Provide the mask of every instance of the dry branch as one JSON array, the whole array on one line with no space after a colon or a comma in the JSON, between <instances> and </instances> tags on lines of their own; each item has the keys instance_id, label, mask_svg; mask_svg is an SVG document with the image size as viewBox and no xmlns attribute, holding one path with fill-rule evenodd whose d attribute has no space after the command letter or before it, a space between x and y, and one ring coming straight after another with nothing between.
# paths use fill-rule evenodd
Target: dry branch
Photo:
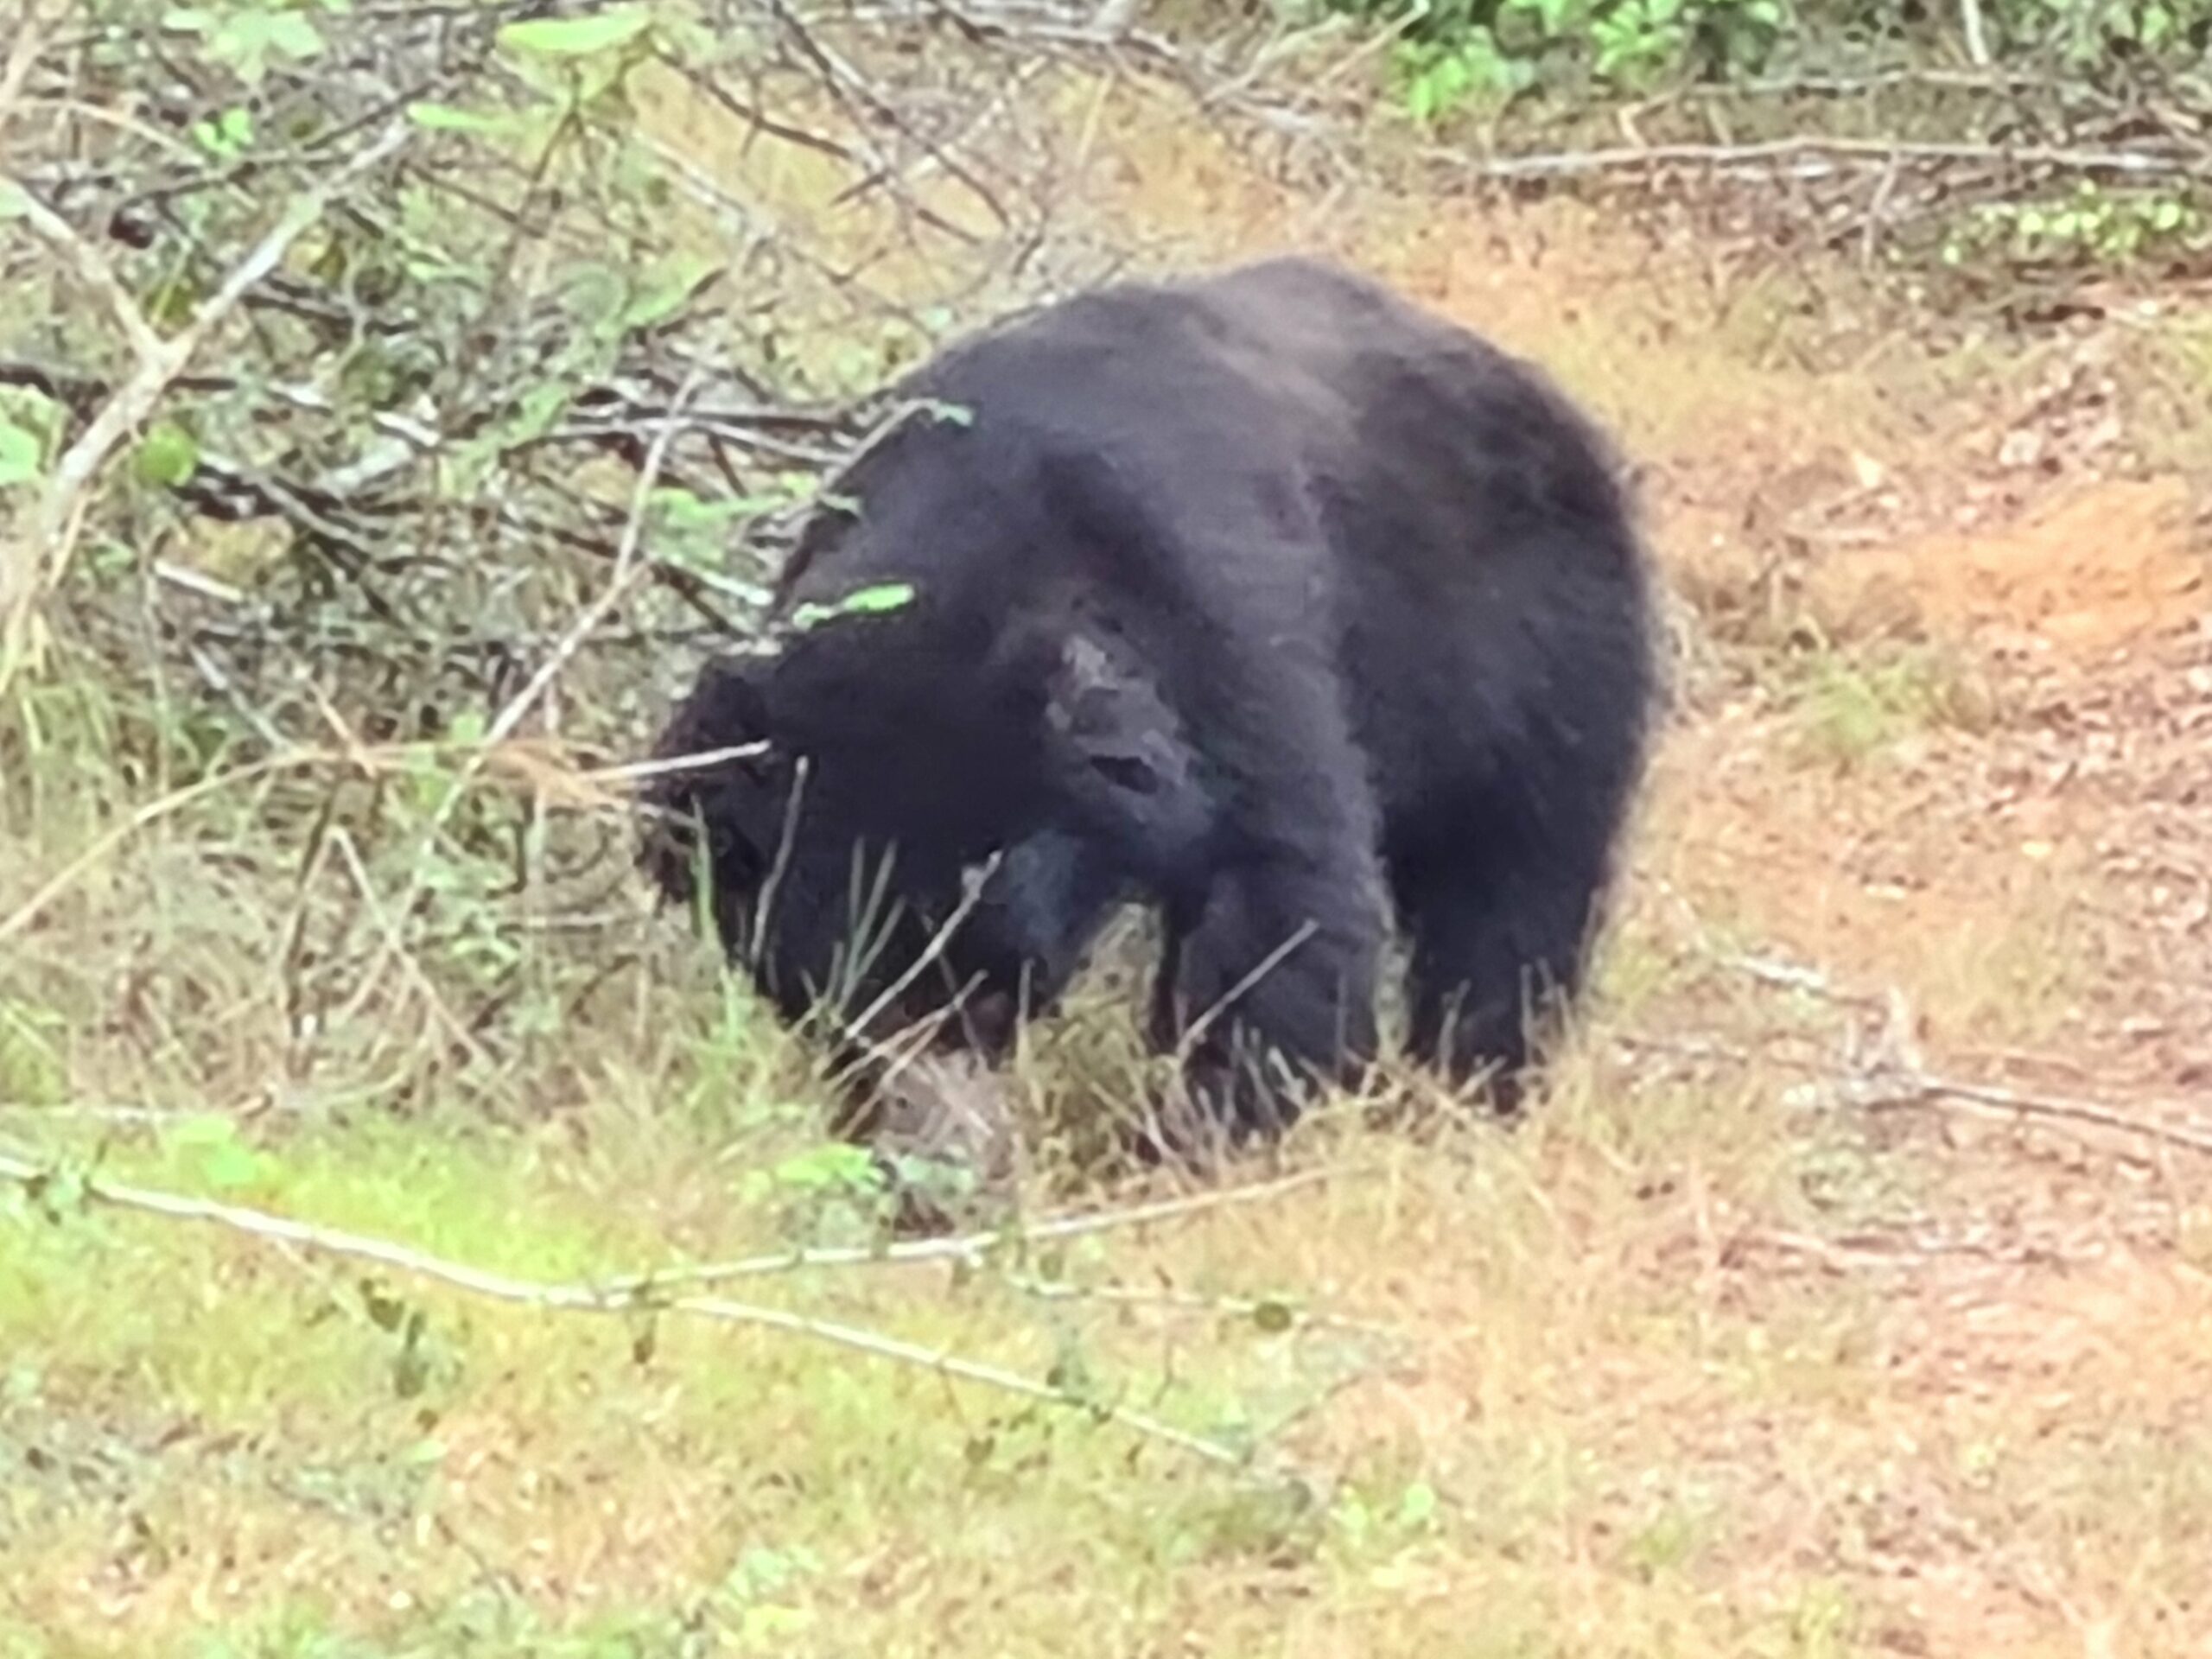
<instances>
[{"instance_id":1,"label":"dry branch","mask_svg":"<svg viewBox=\"0 0 2212 1659\"><path fill-rule=\"evenodd\" d=\"M1890 1110L1952 1104L1999 1116L2036 1118L2094 1127L2212 1157L2212 1130L2125 1110L2088 1099L2023 1090L1941 1075L1922 1063L1910 1038L1917 1020L1901 988L1891 987L1880 995L1850 991L1824 969L1769 956L1736 955L1726 964L1762 982L1815 995L1839 1006L1880 1009L1884 1023L1870 1056L1840 1079L1826 1065L1763 1050L1756 1059L1821 1074L1827 1086L1852 1105L1868 1110ZM1715 1046L1704 1051L1706 1056L1752 1064L1755 1057L1743 1050Z\"/></svg>"},{"instance_id":2,"label":"dry branch","mask_svg":"<svg viewBox=\"0 0 2212 1659\"><path fill-rule=\"evenodd\" d=\"M30 896L0 919L0 945L22 934L79 880L135 836L207 798L289 773L340 770L372 776L421 758L465 755L482 765L494 759L508 764L523 779L542 785L553 779L552 769L533 744L512 740L503 744L428 741L387 744L348 743L339 748L300 745L208 775L145 802L106 830L38 887ZM588 791L593 772L561 773L562 780Z\"/></svg>"},{"instance_id":3,"label":"dry branch","mask_svg":"<svg viewBox=\"0 0 2212 1659\"><path fill-rule=\"evenodd\" d=\"M1217 1465L1243 1469L1251 1462L1243 1452L1130 1408L1082 1399L1010 1370L842 1323L721 1297L665 1294L671 1275L636 1274L597 1284L548 1282L518 1278L442 1258L372 1236L311 1225L266 1211L89 1177L79 1187L86 1198L111 1206L168 1218L210 1224L263 1242L375 1265L483 1298L555 1312L626 1314L645 1312L677 1313L776 1331L1093 1416ZM0 1154L0 1179L36 1192L59 1179L56 1171L23 1159Z\"/></svg>"},{"instance_id":4,"label":"dry branch","mask_svg":"<svg viewBox=\"0 0 2212 1659\"><path fill-rule=\"evenodd\" d=\"M2212 1158L2212 1132L2120 1110L2090 1100L2020 1090L1914 1071L1873 1076L1853 1090L1853 1103L1868 1110L1891 1110L1952 1104L1999 1117L2033 1118L2095 1127Z\"/></svg>"},{"instance_id":5,"label":"dry branch","mask_svg":"<svg viewBox=\"0 0 2212 1659\"><path fill-rule=\"evenodd\" d=\"M995 1253L1187 1219L1224 1209L1273 1201L1294 1192L1370 1173L1359 1167L1307 1170L1270 1181L1216 1189L1115 1211L1073 1215L955 1236L897 1241L880 1247L804 1247L723 1262L669 1268L647 1275L602 1281L600 1289L631 1293L648 1285L699 1285L816 1268L956 1262L979 1267Z\"/></svg>"},{"instance_id":6,"label":"dry branch","mask_svg":"<svg viewBox=\"0 0 2212 1659\"><path fill-rule=\"evenodd\" d=\"M1769 168L1794 162L1798 176L1818 177L1845 169L1878 169L1903 163L1998 162L2022 168L2140 177L2196 177L2205 171L2208 157L2202 149L2161 149L1855 138L1801 133L1769 141L1741 143L1659 143L1535 154L1486 156L1433 149L1426 152L1433 162L1476 177L1503 181L1556 181L1582 175L1690 166L1721 171Z\"/></svg>"}]
</instances>

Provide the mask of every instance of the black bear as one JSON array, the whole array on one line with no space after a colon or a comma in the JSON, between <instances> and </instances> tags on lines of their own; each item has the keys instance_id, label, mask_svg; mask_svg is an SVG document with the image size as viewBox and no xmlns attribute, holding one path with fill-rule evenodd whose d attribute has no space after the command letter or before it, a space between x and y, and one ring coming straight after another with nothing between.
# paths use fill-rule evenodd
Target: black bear
<instances>
[{"instance_id":1,"label":"black bear","mask_svg":"<svg viewBox=\"0 0 2212 1659\"><path fill-rule=\"evenodd\" d=\"M1124 901L1154 906L1164 925L1151 1038L1184 1052L1192 1101L1233 1140L1287 1124L1311 1082L1351 1077L1376 1053L1377 974L1393 912L1409 939L1410 1048L1455 1082L1494 1069L1510 1097L1544 1023L1576 992L1645 751L1657 690L1647 561L1608 444L1539 371L1363 277L1306 257L1281 257L1190 280L1111 285L1024 314L945 350L893 389L901 404L804 531L779 585L773 648L710 663L657 744L662 758L758 743L760 752L652 775L644 863L666 896L690 903L703 862L716 931L788 1019L837 1002L834 1039L860 1052L889 1031L936 1020L940 1044L990 1058L1065 988L1102 922Z\"/></svg>"}]
</instances>

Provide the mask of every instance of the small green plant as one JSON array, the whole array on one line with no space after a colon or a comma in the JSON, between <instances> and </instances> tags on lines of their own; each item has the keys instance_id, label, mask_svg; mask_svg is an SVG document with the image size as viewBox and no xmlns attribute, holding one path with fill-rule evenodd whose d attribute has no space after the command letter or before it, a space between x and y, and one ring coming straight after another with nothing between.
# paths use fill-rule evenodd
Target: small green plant
<instances>
[{"instance_id":1,"label":"small green plant","mask_svg":"<svg viewBox=\"0 0 2212 1659\"><path fill-rule=\"evenodd\" d=\"M188 1155L200 1179L213 1190L232 1194L264 1183L278 1171L276 1160L248 1142L240 1133L236 1119L220 1113L196 1113L183 1116L166 1131L168 1145Z\"/></svg>"},{"instance_id":2,"label":"small green plant","mask_svg":"<svg viewBox=\"0 0 2212 1659\"><path fill-rule=\"evenodd\" d=\"M1955 49L1957 25L1951 16L1881 0L1322 0L1326 9L1395 29L1400 41L1393 58L1398 94L1414 120L1427 125L1466 111L1497 109L1530 91L1599 89L1636 94L1673 81L1718 83L1771 73L1783 52L1802 59L1808 39L1825 39L1845 62L1857 62L1868 41L1900 42L1916 51ZM2148 62L2191 68L2212 33L2212 0L1997 0L1983 8L1986 45L2006 56L2092 79L2125 72L2129 64Z\"/></svg>"},{"instance_id":3,"label":"small green plant","mask_svg":"<svg viewBox=\"0 0 2212 1659\"><path fill-rule=\"evenodd\" d=\"M1395 62L1401 96L1414 119L1427 125L1470 109L1496 109L1541 86L1590 79L1619 90L1639 91L1671 78L1706 79L1764 67L1795 19L1787 0L1438 0L1402 22ZM1399 10L1368 0L1336 0L1337 9L1379 18Z\"/></svg>"},{"instance_id":4,"label":"small green plant","mask_svg":"<svg viewBox=\"0 0 2212 1659\"><path fill-rule=\"evenodd\" d=\"M872 1236L888 1220L891 1202L886 1174L867 1147L842 1141L823 1141L801 1150L767 1167L747 1170L738 1185L739 1201L747 1208L778 1216L785 1236L823 1243L840 1243Z\"/></svg>"},{"instance_id":5,"label":"small green plant","mask_svg":"<svg viewBox=\"0 0 2212 1659\"><path fill-rule=\"evenodd\" d=\"M35 485L43 478L47 464L54 450L60 427L59 407L42 394L28 389L0 388L0 492Z\"/></svg>"},{"instance_id":6,"label":"small green plant","mask_svg":"<svg viewBox=\"0 0 2212 1659\"><path fill-rule=\"evenodd\" d=\"M715 1601L730 1626L725 1632L741 1649L771 1651L803 1635L814 1621L812 1611L796 1603L795 1593L823 1572L823 1564L815 1553L804 1548L783 1551L757 1545L744 1550L723 1582Z\"/></svg>"},{"instance_id":7,"label":"small green plant","mask_svg":"<svg viewBox=\"0 0 2212 1659\"><path fill-rule=\"evenodd\" d=\"M1803 758L1846 771L1862 765L1918 730L1942 725L1966 728L1977 724L1983 712L1974 683L1942 654L1918 646L1869 655L1848 654L1826 648L1807 652L1791 666L1786 694L1792 703L1799 748Z\"/></svg>"},{"instance_id":8,"label":"small green plant","mask_svg":"<svg viewBox=\"0 0 2212 1659\"><path fill-rule=\"evenodd\" d=\"M2194 192L2166 188L2120 191L2087 179L2064 195L1980 205L1946 238L1939 257L1954 268L1992 255L2021 264L2070 267L2124 265L2145 257L2202 251L2209 242L2207 215Z\"/></svg>"},{"instance_id":9,"label":"small green plant","mask_svg":"<svg viewBox=\"0 0 2212 1659\"><path fill-rule=\"evenodd\" d=\"M1416 122L1427 124L1472 105L1502 105L1535 84L1536 71L1533 62L1503 50L1488 26L1475 25L1461 38L1448 41L1409 41L1400 48L1398 64L1406 108Z\"/></svg>"},{"instance_id":10,"label":"small green plant","mask_svg":"<svg viewBox=\"0 0 2212 1659\"><path fill-rule=\"evenodd\" d=\"M2206 0L2008 0L1995 9L1994 22L2002 45L2017 52L2053 54L2071 70L2092 71L2109 64L2116 54L2158 56L2202 48L2206 28L2212 23L2212 4Z\"/></svg>"}]
</instances>

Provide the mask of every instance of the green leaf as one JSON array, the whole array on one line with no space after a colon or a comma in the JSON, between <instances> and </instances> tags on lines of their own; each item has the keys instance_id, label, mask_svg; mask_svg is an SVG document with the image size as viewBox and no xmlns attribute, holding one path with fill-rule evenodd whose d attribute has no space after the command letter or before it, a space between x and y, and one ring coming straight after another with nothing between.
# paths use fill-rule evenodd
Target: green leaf
<instances>
[{"instance_id":1,"label":"green leaf","mask_svg":"<svg viewBox=\"0 0 2212 1659\"><path fill-rule=\"evenodd\" d=\"M0 180L0 220L24 217L29 212L29 200L27 193L12 181Z\"/></svg>"},{"instance_id":2,"label":"green leaf","mask_svg":"<svg viewBox=\"0 0 2212 1659\"><path fill-rule=\"evenodd\" d=\"M626 331L649 327L675 313L715 267L715 262L702 255L677 255L662 263L659 269L649 276L641 290L628 301L621 314L621 325Z\"/></svg>"},{"instance_id":3,"label":"green leaf","mask_svg":"<svg viewBox=\"0 0 2212 1659\"><path fill-rule=\"evenodd\" d=\"M270 58L279 55L302 61L318 56L324 49L324 41L314 24L302 14L294 11L242 12L218 18L207 12L172 12L167 20L172 27L204 35L206 57L232 70L248 85L257 85L266 76Z\"/></svg>"},{"instance_id":4,"label":"green leaf","mask_svg":"<svg viewBox=\"0 0 2212 1659\"><path fill-rule=\"evenodd\" d=\"M596 54L626 43L652 27L652 17L649 12L639 8L616 8L582 17L531 19L512 23L499 30L498 41L514 51L555 56L579 56Z\"/></svg>"},{"instance_id":5,"label":"green leaf","mask_svg":"<svg viewBox=\"0 0 2212 1659\"><path fill-rule=\"evenodd\" d=\"M506 130L512 118L504 115L488 115L426 100L410 104L405 109L409 119L426 130L478 133L493 133Z\"/></svg>"},{"instance_id":6,"label":"green leaf","mask_svg":"<svg viewBox=\"0 0 2212 1659\"><path fill-rule=\"evenodd\" d=\"M191 130L194 139L211 154L226 158L235 156L251 144L255 132L252 111L242 106L227 111L214 119L194 123Z\"/></svg>"},{"instance_id":7,"label":"green leaf","mask_svg":"<svg viewBox=\"0 0 2212 1659\"><path fill-rule=\"evenodd\" d=\"M711 531L776 511L788 503L780 495L761 494L705 500L689 490L676 486L660 486L651 493L649 502L663 514L671 531Z\"/></svg>"},{"instance_id":8,"label":"green leaf","mask_svg":"<svg viewBox=\"0 0 2212 1659\"><path fill-rule=\"evenodd\" d=\"M270 48L297 59L309 59L321 53L324 44L321 35L311 22L296 11L282 10L267 14L262 37Z\"/></svg>"},{"instance_id":9,"label":"green leaf","mask_svg":"<svg viewBox=\"0 0 2212 1659\"><path fill-rule=\"evenodd\" d=\"M235 1142L211 1148L203 1161L203 1174L209 1184L218 1188L232 1189L250 1185L261 1174L261 1160L251 1148Z\"/></svg>"},{"instance_id":10,"label":"green leaf","mask_svg":"<svg viewBox=\"0 0 2212 1659\"><path fill-rule=\"evenodd\" d=\"M912 602L915 591L910 583L891 583L875 586L859 590L842 602L842 607L847 613L883 613L901 608Z\"/></svg>"},{"instance_id":11,"label":"green leaf","mask_svg":"<svg viewBox=\"0 0 2212 1659\"><path fill-rule=\"evenodd\" d=\"M149 429L137 448L135 459L136 471L143 481L162 487L174 487L189 479L198 466L200 453L195 439L181 426L170 421L158 421Z\"/></svg>"},{"instance_id":12,"label":"green leaf","mask_svg":"<svg viewBox=\"0 0 2212 1659\"><path fill-rule=\"evenodd\" d=\"M41 475L41 446L37 434L9 422L0 421L0 488L20 486L37 480Z\"/></svg>"},{"instance_id":13,"label":"green leaf","mask_svg":"<svg viewBox=\"0 0 2212 1659\"><path fill-rule=\"evenodd\" d=\"M175 1146L208 1147L235 1142L238 1129L234 1120L220 1113L203 1112L184 1116L168 1128L168 1137Z\"/></svg>"},{"instance_id":14,"label":"green leaf","mask_svg":"<svg viewBox=\"0 0 2212 1659\"><path fill-rule=\"evenodd\" d=\"M900 582L880 584L861 589L830 605L808 603L797 607L791 620L794 627L802 632L832 620L855 614L884 614L904 607L912 601L916 592L911 584Z\"/></svg>"},{"instance_id":15,"label":"green leaf","mask_svg":"<svg viewBox=\"0 0 2212 1659\"><path fill-rule=\"evenodd\" d=\"M1407 1487L1401 1497L1398 1517L1401 1525L1409 1528L1425 1527L1434 1519L1439 1507L1438 1495L1434 1488L1424 1482L1415 1482Z\"/></svg>"},{"instance_id":16,"label":"green leaf","mask_svg":"<svg viewBox=\"0 0 2212 1659\"><path fill-rule=\"evenodd\" d=\"M880 1184L880 1175L870 1154L864 1148L840 1143L817 1147L786 1159L773 1166L769 1174L773 1184L793 1190L816 1192L841 1190L869 1191Z\"/></svg>"},{"instance_id":17,"label":"green leaf","mask_svg":"<svg viewBox=\"0 0 2212 1659\"><path fill-rule=\"evenodd\" d=\"M168 1137L173 1146L197 1150L201 1175L212 1185L220 1188L236 1188L251 1184L263 1175L267 1162L241 1139L235 1120L219 1113L199 1113L188 1116L170 1128Z\"/></svg>"}]
</instances>

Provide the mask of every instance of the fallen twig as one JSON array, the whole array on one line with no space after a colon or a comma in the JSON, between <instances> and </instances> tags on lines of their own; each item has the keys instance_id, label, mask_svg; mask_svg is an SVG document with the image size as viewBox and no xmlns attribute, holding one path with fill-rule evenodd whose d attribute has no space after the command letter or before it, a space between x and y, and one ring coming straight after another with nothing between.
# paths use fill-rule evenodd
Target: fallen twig
<instances>
[{"instance_id":1,"label":"fallen twig","mask_svg":"<svg viewBox=\"0 0 2212 1659\"><path fill-rule=\"evenodd\" d=\"M2092 1101L2013 1090L2005 1087L1952 1079L1923 1072L1905 1071L1875 1074L1851 1090L1854 1104L1867 1110L1895 1110L1939 1104L1954 1104L1997 1116L2032 1117L2094 1126L2212 1157L2212 1132L2120 1111Z\"/></svg>"},{"instance_id":2,"label":"fallen twig","mask_svg":"<svg viewBox=\"0 0 2212 1659\"><path fill-rule=\"evenodd\" d=\"M386 1240L312 1225L263 1211L91 1178L81 1183L83 1195L109 1205L176 1219L208 1223L266 1242L365 1262L484 1298L552 1311L603 1313L673 1313L779 1331L1096 1417L1217 1465L1242 1468L1249 1461L1243 1452L1129 1408L1077 1397L1013 1371L845 1324L721 1297L661 1295L651 1274L595 1285L550 1283L513 1277L420 1252ZM25 1160L0 1154L0 1179L33 1189L55 1179L56 1172Z\"/></svg>"},{"instance_id":3,"label":"fallen twig","mask_svg":"<svg viewBox=\"0 0 2212 1659\"><path fill-rule=\"evenodd\" d=\"M1371 1172L1359 1166L1306 1170L1274 1180L1210 1191L1114 1211L1071 1215L957 1236L898 1241L881 1247L805 1247L722 1262L665 1268L651 1274L602 1281L601 1290L626 1294L651 1283L700 1285L809 1268L957 1262L976 1266L994 1251L1189 1218L1217 1210L1273 1200L1301 1189Z\"/></svg>"},{"instance_id":4,"label":"fallen twig","mask_svg":"<svg viewBox=\"0 0 2212 1659\"><path fill-rule=\"evenodd\" d=\"M1844 168L1887 167L1902 162L1993 162L2080 172L2165 177L2200 174L2206 165L2204 156L2139 149L1871 139L1800 134L1769 141L1736 144L1691 143L1622 146L1542 154L1487 156L1436 148L1426 152L1429 159L1475 176L1502 181L1535 181L1684 164L1727 170L1795 162L1819 163L1821 175Z\"/></svg>"},{"instance_id":5,"label":"fallen twig","mask_svg":"<svg viewBox=\"0 0 2212 1659\"><path fill-rule=\"evenodd\" d=\"M1879 993L1849 990L1823 969L1767 955L1735 954L1724 958L1724 964L1762 982L1810 994L1845 1007L1880 1008L1883 1019L1871 1052L1856 1066L1780 1052L1770 1044L1752 1048L1720 1043L1620 1033L1618 1039L1629 1046L1745 1065L1780 1065L1816 1079L1804 1087L1827 1092L1863 1110L1895 1110L1950 1104L1990 1115L2037 1118L2094 1127L2212 1157L2212 1128L2166 1122L2084 1098L2034 1092L1941 1075L1921 1063L1911 1035L1917 1020L1902 991L1895 986Z\"/></svg>"}]
</instances>

